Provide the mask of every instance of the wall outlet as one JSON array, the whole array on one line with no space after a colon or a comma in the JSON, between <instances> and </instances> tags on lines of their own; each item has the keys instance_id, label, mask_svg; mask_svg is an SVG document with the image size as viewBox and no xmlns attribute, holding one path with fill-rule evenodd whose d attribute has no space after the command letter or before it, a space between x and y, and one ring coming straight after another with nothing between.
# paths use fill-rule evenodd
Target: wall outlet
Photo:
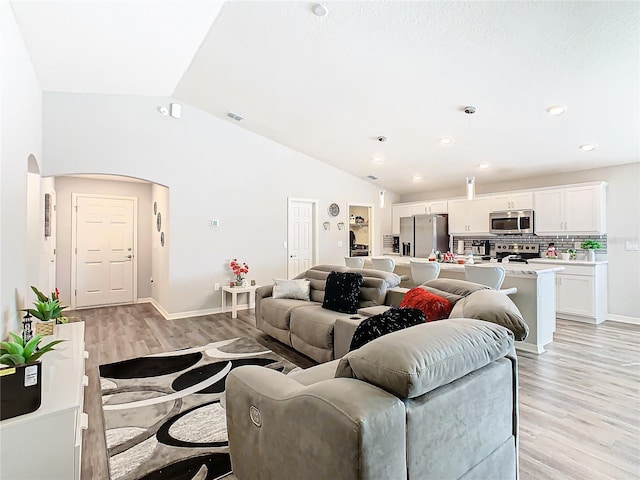
<instances>
[{"instance_id":1,"label":"wall outlet","mask_svg":"<svg viewBox=\"0 0 640 480\"><path fill-rule=\"evenodd\" d=\"M214 285L214 291L218 291L220 288L220 284L216 282Z\"/></svg>"}]
</instances>

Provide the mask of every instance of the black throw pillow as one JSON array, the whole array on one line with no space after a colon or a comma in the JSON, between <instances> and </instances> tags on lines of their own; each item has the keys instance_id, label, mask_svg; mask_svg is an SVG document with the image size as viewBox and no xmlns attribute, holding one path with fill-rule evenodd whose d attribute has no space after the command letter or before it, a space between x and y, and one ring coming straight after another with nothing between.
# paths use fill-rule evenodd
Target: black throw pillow
<instances>
[{"instance_id":1,"label":"black throw pillow","mask_svg":"<svg viewBox=\"0 0 640 480\"><path fill-rule=\"evenodd\" d=\"M322 307L331 310L343 313L353 314L357 312L359 302L360 288L363 282L362 274L350 272L337 272L333 271L327 276L324 299Z\"/></svg>"},{"instance_id":2,"label":"black throw pillow","mask_svg":"<svg viewBox=\"0 0 640 480\"><path fill-rule=\"evenodd\" d=\"M384 335L413 326L425 323L425 315L421 310L412 308L400 308L392 307L384 313L370 317L364 320L357 326L351 341L350 347L350 351L357 349L377 338Z\"/></svg>"}]
</instances>

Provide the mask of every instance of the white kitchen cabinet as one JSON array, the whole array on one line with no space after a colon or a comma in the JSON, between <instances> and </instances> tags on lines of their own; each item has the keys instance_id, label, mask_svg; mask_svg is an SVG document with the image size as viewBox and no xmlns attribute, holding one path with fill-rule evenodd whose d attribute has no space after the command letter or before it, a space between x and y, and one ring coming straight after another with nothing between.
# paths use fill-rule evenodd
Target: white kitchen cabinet
<instances>
[{"instance_id":1,"label":"white kitchen cabinet","mask_svg":"<svg viewBox=\"0 0 640 480\"><path fill-rule=\"evenodd\" d=\"M454 235L489 235L489 215L491 208L491 198L487 197L485 198L478 198L471 200L464 199L452 200L448 202L449 224L449 234Z\"/></svg>"},{"instance_id":2,"label":"white kitchen cabinet","mask_svg":"<svg viewBox=\"0 0 640 480\"><path fill-rule=\"evenodd\" d=\"M426 203L426 213L431 214L448 214L448 204L447 200L442 200L440 201L434 201Z\"/></svg>"},{"instance_id":3,"label":"white kitchen cabinet","mask_svg":"<svg viewBox=\"0 0 640 480\"><path fill-rule=\"evenodd\" d=\"M411 210L411 205L405 205L399 204L401 205L392 205L392 234L399 235L400 231L400 217L409 217L412 215Z\"/></svg>"},{"instance_id":4,"label":"white kitchen cabinet","mask_svg":"<svg viewBox=\"0 0 640 480\"><path fill-rule=\"evenodd\" d=\"M530 260L529 263L543 264L552 264L564 267L564 271L556 273L556 317L577 321L599 324L606 320L608 310L607 297L607 262L586 262L546 260Z\"/></svg>"},{"instance_id":5,"label":"white kitchen cabinet","mask_svg":"<svg viewBox=\"0 0 640 480\"><path fill-rule=\"evenodd\" d=\"M494 211L521 210L529 210L533 208L533 192L506 192L506 193L494 195L491 199L491 210Z\"/></svg>"},{"instance_id":6,"label":"white kitchen cabinet","mask_svg":"<svg viewBox=\"0 0 640 480\"><path fill-rule=\"evenodd\" d=\"M427 204L425 203L417 203L419 204L414 204L410 206L410 209L411 215L419 215L428 213L427 210Z\"/></svg>"},{"instance_id":7,"label":"white kitchen cabinet","mask_svg":"<svg viewBox=\"0 0 640 480\"><path fill-rule=\"evenodd\" d=\"M57 345L53 351L42 356L42 403L39 409L31 413L0 421L0 478L16 480L51 479L80 480L81 467L82 431L88 427L88 417L83 411L84 388L88 383L85 373L84 322L76 322L57 326L54 336L43 337L42 346L56 339L65 339L63 343Z\"/></svg>"},{"instance_id":8,"label":"white kitchen cabinet","mask_svg":"<svg viewBox=\"0 0 640 480\"><path fill-rule=\"evenodd\" d=\"M606 183L569 186L557 189L539 190L534 193L535 223L535 230L537 234L590 234L601 235L606 233Z\"/></svg>"}]
</instances>

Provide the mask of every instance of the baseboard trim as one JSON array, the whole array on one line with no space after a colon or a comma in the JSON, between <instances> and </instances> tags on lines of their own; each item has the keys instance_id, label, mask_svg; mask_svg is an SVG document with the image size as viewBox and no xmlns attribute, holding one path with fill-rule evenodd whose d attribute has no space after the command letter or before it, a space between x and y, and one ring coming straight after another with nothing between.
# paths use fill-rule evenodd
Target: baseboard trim
<instances>
[{"instance_id":1,"label":"baseboard trim","mask_svg":"<svg viewBox=\"0 0 640 480\"><path fill-rule=\"evenodd\" d=\"M157 311L167 320L175 320L222 313L223 312L221 307L217 307L208 309L171 313L167 312L154 298L148 297L150 298L139 298L137 303L151 303ZM239 310L245 310L249 308L248 305L240 305L236 308Z\"/></svg>"},{"instance_id":2,"label":"baseboard trim","mask_svg":"<svg viewBox=\"0 0 640 480\"><path fill-rule=\"evenodd\" d=\"M640 325L640 317L625 316L623 315L608 314L607 316L607 320L609 321L613 321L638 325Z\"/></svg>"},{"instance_id":3,"label":"baseboard trim","mask_svg":"<svg viewBox=\"0 0 640 480\"><path fill-rule=\"evenodd\" d=\"M546 351L543 346L533 344L521 341L515 341L515 349L531 353L538 354L538 355L543 353Z\"/></svg>"}]
</instances>

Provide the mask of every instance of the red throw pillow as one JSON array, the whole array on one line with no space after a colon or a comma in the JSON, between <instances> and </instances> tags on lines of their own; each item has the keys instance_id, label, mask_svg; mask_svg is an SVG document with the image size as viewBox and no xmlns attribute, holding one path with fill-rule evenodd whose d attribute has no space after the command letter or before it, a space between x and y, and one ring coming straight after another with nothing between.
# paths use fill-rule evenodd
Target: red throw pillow
<instances>
[{"instance_id":1,"label":"red throw pillow","mask_svg":"<svg viewBox=\"0 0 640 480\"><path fill-rule=\"evenodd\" d=\"M404 296L400 304L400 308L413 308L421 310L424 314L427 322L441 319L448 318L452 307L450 303L447 299L417 287L408 291Z\"/></svg>"}]
</instances>

